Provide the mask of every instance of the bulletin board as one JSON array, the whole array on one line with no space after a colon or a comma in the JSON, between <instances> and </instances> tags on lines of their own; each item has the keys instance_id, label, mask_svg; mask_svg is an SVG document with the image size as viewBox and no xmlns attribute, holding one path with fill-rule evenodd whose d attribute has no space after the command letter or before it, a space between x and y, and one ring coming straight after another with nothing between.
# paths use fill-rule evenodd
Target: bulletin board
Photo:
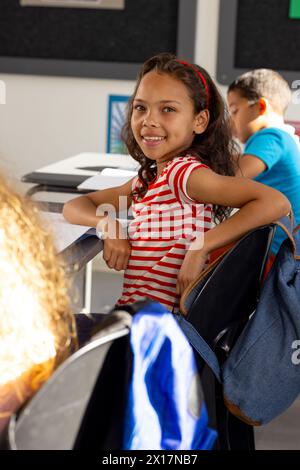
<instances>
[{"instance_id":1,"label":"bulletin board","mask_svg":"<svg viewBox=\"0 0 300 470\"><path fill-rule=\"evenodd\" d=\"M24 6L27 2L19 0L0 0L0 73L19 73L104 78L135 79L141 64L148 58L160 52L171 52L189 60L194 60L196 8L197 0L125 0L125 5L123 9L64 8L41 6Z\"/></svg>"},{"instance_id":2,"label":"bulletin board","mask_svg":"<svg viewBox=\"0 0 300 470\"><path fill-rule=\"evenodd\" d=\"M217 71L217 78L220 83L228 85L239 75L251 69L260 68L270 68L276 70L284 76L291 85L294 80L299 79L300 73L300 0L220 0L219 33Z\"/></svg>"}]
</instances>

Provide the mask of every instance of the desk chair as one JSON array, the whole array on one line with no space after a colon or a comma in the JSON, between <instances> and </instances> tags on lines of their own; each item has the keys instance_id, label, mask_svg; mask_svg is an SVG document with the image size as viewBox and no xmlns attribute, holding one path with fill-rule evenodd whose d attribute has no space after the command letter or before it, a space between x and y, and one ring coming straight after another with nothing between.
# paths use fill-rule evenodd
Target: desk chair
<instances>
[{"instance_id":1,"label":"desk chair","mask_svg":"<svg viewBox=\"0 0 300 470\"><path fill-rule=\"evenodd\" d=\"M124 311L118 311L108 316L101 329L89 344L80 349L63 363L55 372L49 380L30 401L24 407L18 415L13 415L10 420L5 443L2 447L17 450L55 450L88 449L100 450L121 448L123 437L123 414L125 409L127 384L130 371L128 367L131 363L129 341L129 331L131 323L131 315Z\"/></svg>"},{"instance_id":2,"label":"desk chair","mask_svg":"<svg viewBox=\"0 0 300 470\"><path fill-rule=\"evenodd\" d=\"M269 225L257 229L251 232L243 238L225 254L221 262L212 265L212 269L199 281L195 283L186 291L181 300L181 311L187 315L187 319L195 328L216 353L221 363L225 361L234 345L237 338L257 306L265 266L274 232L274 225ZM234 417L226 408L223 401L222 387L216 379L202 358L196 353L202 380L207 408L218 432L218 448L222 450L250 450L255 448L253 428Z\"/></svg>"}]
</instances>

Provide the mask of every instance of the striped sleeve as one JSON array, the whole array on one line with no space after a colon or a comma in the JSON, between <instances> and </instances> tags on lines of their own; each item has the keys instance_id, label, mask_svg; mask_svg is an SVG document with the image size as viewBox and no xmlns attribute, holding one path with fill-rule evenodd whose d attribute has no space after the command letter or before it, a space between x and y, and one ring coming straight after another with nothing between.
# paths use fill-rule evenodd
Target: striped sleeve
<instances>
[{"instance_id":1,"label":"striped sleeve","mask_svg":"<svg viewBox=\"0 0 300 470\"><path fill-rule=\"evenodd\" d=\"M198 202L190 198L187 192L187 182L189 177L194 170L202 168L209 168L194 158L187 160L188 159L176 161L169 166L166 176L166 180L170 189L175 196L178 201L185 203Z\"/></svg>"}]
</instances>

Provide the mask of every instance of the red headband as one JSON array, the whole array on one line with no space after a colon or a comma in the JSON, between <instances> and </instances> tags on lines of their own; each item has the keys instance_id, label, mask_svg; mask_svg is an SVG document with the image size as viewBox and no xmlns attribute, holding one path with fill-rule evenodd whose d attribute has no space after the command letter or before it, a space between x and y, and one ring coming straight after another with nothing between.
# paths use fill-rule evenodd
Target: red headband
<instances>
[{"instance_id":1,"label":"red headband","mask_svg":"<svg viewBox=\"0 0 300 470\"><path fill-rule=\"evenodd\" d=\"M208 109L209 105L210 98L208 85L206 80L202 73L194 66L186 61L176 60L179 63L185 66L190 68L197 74L201 81L204 86L206 92L207 100L207 107Z\"/></svg>"}]
</instances>

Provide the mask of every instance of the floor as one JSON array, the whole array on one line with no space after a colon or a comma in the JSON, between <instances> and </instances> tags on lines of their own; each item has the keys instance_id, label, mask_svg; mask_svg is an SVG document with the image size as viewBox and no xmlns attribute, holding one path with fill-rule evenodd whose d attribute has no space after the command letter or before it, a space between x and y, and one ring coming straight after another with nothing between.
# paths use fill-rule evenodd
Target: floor
<instances>
[{"instance_id":1,"label":"floor","mask_svg":"<svg viewBox=\"0 0 300 470\"><path fill-rule=\"evenodd\" d=\"M267 425L255 428L255 444L257 450L300 450L300 396L292 406L282 415ZM105 312L109 311L110 307L120 294L122 287L122 277L119 273L93 272L92 297L92 312L97 313Z\"/></svg>"},{"instance_id":2,"label":"floor","mask_svg":"<svg viewBox=\"0 0 300 470\"><path fill-rule=\"evenodd\" d=\"M256 428L255 433L256 450L300 450L300 396L289 409L279 417L268 424L268 425Z\"/></svg>"}]
</instances>

